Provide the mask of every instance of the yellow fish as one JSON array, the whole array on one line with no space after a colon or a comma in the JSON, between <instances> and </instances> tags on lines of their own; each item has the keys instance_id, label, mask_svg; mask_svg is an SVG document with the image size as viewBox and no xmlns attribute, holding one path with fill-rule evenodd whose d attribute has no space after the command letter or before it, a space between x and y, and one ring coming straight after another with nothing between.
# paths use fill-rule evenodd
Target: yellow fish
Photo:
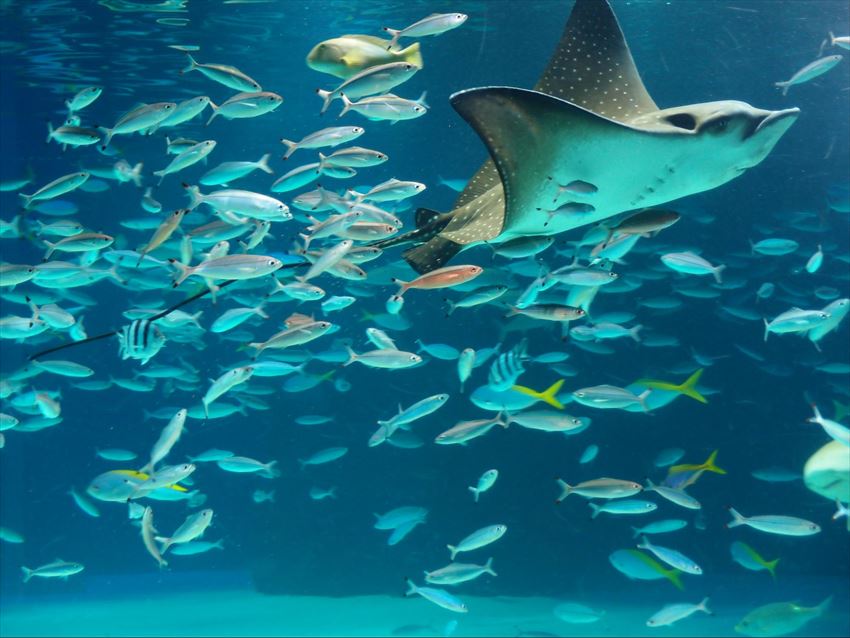
<instances>
[{"instance_id":1,"label":"yellow fish","mask_svg":"<svg viewBox=\"0 0 850 638\"><path fill-rule=\"evenodd\" d=\"M678 385L668 382L650 379L639 379L634 383L648 388L659 389L680 393L702 403L708 403L707 399L700 393L696 390L696 386L704 370L701 368L693 373L687 380Z\"/></svg>"},{"instance_id":2,"label":"yellow fish","mask_svg":"<svg viewBox=\"0 0 850 638\"><path fill-rule=\"evenodd\" d=\"M307 66L317 71L333 75L342 79L347 79L371 67L375 66L403 61L418 67L423 68L423 61L418 41L404 49L394 46L390 47L391 41L368 35L349 34L323 41L312 48L306 59Z\"/></svg>"},{"instance_id":3,"label":"yellow fish","mask_svg":"<svg viewBox=\"0 0 850 638\"><path fill-rule=\"evenodd\" d=\"M542 392L539 392L524 386L514 385L511 389L522 394L533 397L538 400L543 401L552 406L560 410L564 410L564 405L555 396L560 390L565 380L561 379Z\"/></svg>"},{"instance_id":4,"label":"yellow fish","mask_svg":"<svg viewBox=\"0 0 850 638\"><path fill-rule=\"evenodd\" d=\"M678 489L684 489L693 484L701 477L704 472L709 471L720 474L726 474L726 471L716 466L715 461L718 450L715 450L703 464L686 464L671 466L664 481L664 485Z\"/></svg>"},{"instance_id":5,"label":"yellow fish","mask_svg":"<svg viewBox=\"0 0 850 638\"><path fill-rule=\"evenodd\" d=\"M670 467L668 475L676 474L686 472L700 472L709 471L721 474L727 474L726 470L718 467L715 462L718 450L714 450L703 464L681 464Z\"/></svg>"}]
</instances>

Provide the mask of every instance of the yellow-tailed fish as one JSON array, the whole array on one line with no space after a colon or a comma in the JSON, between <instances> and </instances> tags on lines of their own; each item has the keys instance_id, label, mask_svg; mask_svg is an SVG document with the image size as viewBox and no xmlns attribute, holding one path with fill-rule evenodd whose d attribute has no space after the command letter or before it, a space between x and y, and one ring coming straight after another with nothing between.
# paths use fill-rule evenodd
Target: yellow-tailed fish
<instances>
[{"instance_id":1,"label":"yellow-tailed fish","mask_svg":"<svg viewBox=\"0 0 850 638\"><path fill-rule=\"evenodd\" d=\"M637 550L629 550L634 557L638 559L652 569L665 577L675 586L680 590L685 590L680 578L681 571L675 568L667 569L660 563L650 556Z\"/></svg>"},{"instance_id":2,"label":"yellow-tailed fish","mask_svg":"<svg viewBox=\"0 0 850 638\"><path fill-rule=\"evenodd\" d=\"M112 473L125 475L144 481L148 479L150 475L134 470L112 470ZM164 486L157 489L169 489L180 492L187 492L188 490L184 487L177 484L171 484L173 485Z\"/></svg>"},{"instance_id":3,"label":"yellow-tailed fish","mask_svg":"<svg viewBox=\"0 0 850 638\"><path fill-rule=\"evenodd\" d=\"M740 541L734 541L730 549L733 559L745 568L755 571L767 570L775 581L775 569L780 559L778 558L771 561L764 559L758 552L748 545Z\"/></svg>"},{"instance_id":4,"label":"yellow-tailed fish","mask_svg":"<svg viewBox=\"0 0 850 638\"><path fill-rule=\"evenodd\" d=\"M565 380L561 379L553 384L541 393L525 386L515 385L511 387L512 390L535 398L548 404L560 410L564 410L564 405L557 399L556 395L560 390Z\"/></svg>"},{"instance_id":5,"label":"yellow-tailed fish","mask_svg":"<svg viewBox=\"0 0 850 638\"><path fill-rule=\"evenodd\" d=\"M649 388L665 390L680 393L702 403L708 403L707 399L695 388L702 374L704 369L701 368L696 371L685 381L678 385L668 382L650 379L640 379L634 383Z\"/></svg>"},{"instance_id":6,"label":"yellow-tailed fish","mask_svg":"<svg viewBox=\"0 0 850 638\"><path fill-rule=\"evenodd\" d=\"M715 462L718 450L714 450L703 464L682 464L673 466L669 468L668 476L671 475L686 472L701 472L708 471L720 474L727 474L726 470L719 467L715 464Z\"/></svg>"}]
</instances>

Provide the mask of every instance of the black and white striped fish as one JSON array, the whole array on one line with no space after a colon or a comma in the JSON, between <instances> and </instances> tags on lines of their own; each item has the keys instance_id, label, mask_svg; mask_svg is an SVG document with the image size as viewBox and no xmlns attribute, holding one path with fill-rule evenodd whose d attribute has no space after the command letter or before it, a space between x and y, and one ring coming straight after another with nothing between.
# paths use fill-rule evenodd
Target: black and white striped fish
<instances>
[{"instance_id":1,"label":"black and white striped fish","mask_svg":"<svg viewBox=\"0 0 850 638\"><path fill-rule=\"evenodd\" d=\"M488 384L494 391L499 392L508 390L514 385L519 377L525 370L522 361L527 358L527 340L523 339L522 341L509 351L500 355L493 363L490 368L488 379Z\"/></svg>"},{"instance_id":2,"label":"black and white striped fish","mask_svg":"<svg viewBox=\"0 0 850 638\"><path fill-rule=\"evenodd\" d=\"M118 334L119 342L119 352L124 360L129 358L141 360L142 365L146 364L164 346L166 339L160 330L148 319L138 319L123 327Z\"/></svg>"}]
</instances>

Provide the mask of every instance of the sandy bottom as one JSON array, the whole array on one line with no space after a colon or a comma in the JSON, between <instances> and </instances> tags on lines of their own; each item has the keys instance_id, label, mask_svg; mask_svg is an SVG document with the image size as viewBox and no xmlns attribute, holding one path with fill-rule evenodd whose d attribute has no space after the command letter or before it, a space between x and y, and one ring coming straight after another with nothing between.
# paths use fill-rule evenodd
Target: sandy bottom
<instances>
[{"instance_id":1,"label":"sandy bottom","mask_svg":"<svg viewBox=\"0 0 850 638\"><path fill-rule=\"evenodd\" d=\"M742 607L731 599L713 601L715 616L696 615L672 627L652 629L645 626L645 621L658 607L611 605L602 594L580 602L607 612L601 621L591 624L566 624L551 613L558 601L550 598L482 597L462 596L470 611L460 615L442 609L418 597L358 596L342 598L267 596L240 585L225 589L169 591L167 587L151 587L144 581L135 584L130 579L125 583L115 584L105 591L76 593L68 598L59 595L15 597L3 596L0 600L0 636L205 636L443 636L449 622L457 620L454 636L736 636L733 625L756 604ZM798 636L850 636L850 613L847 601L837 597L832 609L825 616L807 625Z\"/></svg>"}]
</instances>

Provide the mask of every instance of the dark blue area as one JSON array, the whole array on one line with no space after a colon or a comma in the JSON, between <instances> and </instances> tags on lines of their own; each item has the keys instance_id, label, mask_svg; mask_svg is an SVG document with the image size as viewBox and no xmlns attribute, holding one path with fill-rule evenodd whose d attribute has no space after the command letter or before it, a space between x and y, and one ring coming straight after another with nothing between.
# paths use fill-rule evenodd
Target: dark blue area
<instances>
[{"instance_id":1,"label":"dark blue area","mask_svg":"<svg viewBox=\"0 0 850 638\"><path fill-rule=\"evenodd\" d=\"M283 476L273 481L202 465L193 477L216 514L207 539L224 538L225 551L175 558L156 582L189 588L180 572L206 570L205 582L241 570L264 592L327 595L403 592L403 580L448 563L446 545L487 524L505 523L509 532L496 545L471 555L483 562L492 553L498 577L471 582L461 591L483 595L545 595L575 597L599 589L665 604L674 592L667 582L630 583L607 563L610 552L635 545L629 526L650 520L601 515L596 521L581 496L555 506L557 475L572 483L602 476L663 479L651 462L663 447L684 447L687 462L700 463L716 448L726 475L706 474L691 491L702 503L705 529L695 529L693 514L659 499L658 516L689 519L689 528L663 539L701 563L706 575L686 578L688 596L726 592L746 581L753 606L781 599L821 600L850 569L847 530L830 519L835 505L796 483L765 483L750 476L753 469L776 465L798 470L826 438L808 419L810 395L831 416L833 399L848 403L848 376L819 373L813 365L850 360L848 322L823 340L823 354L795 335L774 335L763 345L761 322L728 318L721 305L746 307L772 318L802 298L813 308L827 305L811 291L827 284L848 297L849 215L827 210L827 191L848 181L850 162L850 67L847 60L824 76L783 96L772 86L814 59L827 32L846 35L850 11L843 1L688 0L612 2L647 88L660 107L732 98L771 110L798 105L802 116L763 163L723 187L673 204L684 219L655 239L644 239L617 269L622 276L657 268L662 247L699 247L714 264L732 259L727 275L746 284L715 299L680 298L684 306L671 313L650 310L641 301L672 294L679 277L644 282L638 291L597 296L593 312L633 311L648 332L678 337L679 347L657 348L618 340L613 355L594 355L561 341L558 329L528 330L530 354L566 349L579 375L567 379L564 390L599 384L625 385L643 376L679 382L688 375L670 370L692 361L692 351L723 357L705 371L702 385L718 390L704 406L684 397L650 415L567 406L567 412L594 418L590 429L574 437L509 427L462 446L435 446L432 438L458 421L487 416L459 393L455 363L431 358L424 367L394 372L310 361L310 373L334 372L332 379L298 395L279 390L284 379L255 379L250 383L275 388L269 409L202 423L192 419L169 461L217 446L263 461L277 459ZM167 211L186 205L181 181L192 183L208 168L226 160L254 160L271 151L275 177L256 172L236 186L266 192L271 180L315 156L302 149L284 163L279 138L297 139L316 129L340 123L366 126L358 144L387 153L391 160L348 181L323 180L328 189L372 185L392 177L427 183L414 205L448 211L456 194L437 180L469 177L486 157L485 147L447 101L456 90L491 85L533 87L564 27L572 2L460 2L325 2L256 4L190 3L186 28L156 23L165 13L120 13L72 2L11 2L0 7L2 71L0 87L0 179L13 179L33 168L36 186L80 167L106 167L115 161L90 148L62 150L44 142L46 123L64 118L63 102L82 86L102 84L104 95L84 113L87 124L107 125L138 102L177 101L206 93L218 104L232 93L197 73L179 75L186 58L167 44L198 44L197 60L233 64L285 98L283 106L266 117L203 124L209 113L179 128L179 136L218 141L209 163L166 178L154 194ZM62 391L63 424L31 435L8 432L0 458L0 523L26 535L25 545L1 545L0 584L4 596L89 588L86 578L125 579L157 571L122 503L97 503L102 516L94 520L77 509L66 493L114 466L95 457L96 448L121 447L146 455L165 421L144 418L144 412L198 403L211 379L246 359L238 344L207 333L202 350L171 342L151 364L186 362L200 370L199 393L134 392L114 387L106 392L80 392L59 376L37 376L34 388ZM339 101L320 119L316 87L335 87L338 80L306 68L303 57L319 41L347 33L374 34L444 10L468 13L470 22L454 32L421 40L425 68L396 92L413 100L427 88L430 111L423 119L391 125L350 116L337 121ZM416 351L415 339L463 348L512 347L523 336L495 305L445 315L442 299L460 294L412 290L403 311L412 328L394 334L401 349ZM121 248L134 248L149 235L118 226L120 219L145 217L135 185L110 182L109 191L69 195L86 227L116 235ZM81 290L98 300L83 312L90 336L121 327L125 309L183 300L185 289L135 293L106 281ZM430 394L452 393L446 408L412 427L427 443L417 450L366 446L377 422ZM747 529L725 530L728 504L750 514L784 513L818 521L824 531L810 539L769 536ZM364 311L378 315L395 287L375 286L373 296L329 317L341 330L307 348L318 353L346 337L358 352L366 349ZM729 558L729 543L744 539L769 559L781 557L778 574L803 578L812 590L773 596L769 576L740 570ZM62 356L96 369L96 379L133 376L140 364L119 359L115 339L70 349ZM144 162L145 186L166 163L164 133L150 137L120 136L112 143L130 163ZM428 507L428 522L391 548L372 515L403 505ZM84 563L87 571L67 582L20 582L20 565L37 566L59 557ZM801 243L792 256L750 258L748 241L763 238L763 227ZM12 373L36 350L61 343L56 339L39 344L0 342L0 374ZM271 321L252 325L255 337L267 338L291 312L320 313L315 304L270 304ZM0 261L38 264L43 249L33 241L3 239ZM282 257L304 225L293 221L274 228L263 253ZM341 461L300 470L296 460L331 445L351 448ZM159 529L173 530L187 515L183 503L154 503ZM492 466L501 472L497 485L474 506L466 487ZM530 364L520 383L541 390L561 377L546 365ZM817 212L823 229L809 234L783 224L797 211ZM224 308L205 298L186 308L208 327ZM509 263L482 247L464 254L464 262L493 267ZM0 217L8 221L21 210L16 193L0 192ZM814 276L799 271L821 242L826 255L824 268ZM312 486L338 486L339 500L312 501L307 494ZM785 288L775 298L755 304L755 292L765 280ZM305 413L333 416L331 424L301 427L293 421ZM601 448L594 464L578 466L579 454L592 442ZM254 504L250 496L255 489L276 490L275 503ZM342 281L325 276L316 282L332 294L345 294ZM0 298L0 315L27 314L26 308ZM364 267L367 271L400 259L397 249ZM487 366L475 370L467 391L486 383ZM762 365L739 352L735 343L764 354ZM557 238L556 250L581 237L582 229ZM543 256L552 268L569 262L551 251ZM351 382L350 392L335 391L337 377ZM403 212L406 229L412 227L412 211Z\"/></svg>"}]
</instances>

